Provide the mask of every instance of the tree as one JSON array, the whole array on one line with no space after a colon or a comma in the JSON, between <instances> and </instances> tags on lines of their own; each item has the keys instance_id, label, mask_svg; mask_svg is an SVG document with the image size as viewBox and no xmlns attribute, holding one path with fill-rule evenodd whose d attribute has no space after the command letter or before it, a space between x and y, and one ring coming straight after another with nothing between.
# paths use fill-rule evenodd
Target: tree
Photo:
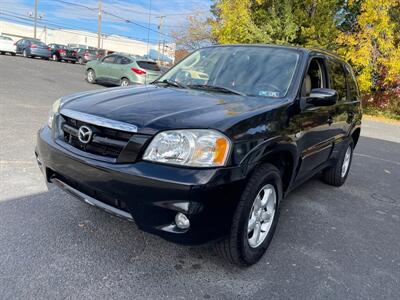
<instances>
[{"instance_id":1,"label":"tree","mask_svg":"<svg viewBox=\"0 0 400 300\"><path fill-rule=\"evenodd\" d=\"M251 43L262 42L263 40L263 36L261 31L253 21L251 7L253 1L249 0L221 0L216 2L213 10L218 13L217 18L211 23L212 27L212 33L214 37L219 43L224 44Z\"/></svg>"},{"instance_id":2,"label":"tree","mask_svg":"<svg viewBox=\"0 0 400 300\"><path fill-rule=\"evenodd\" d=\"M295 44L308 47L322 47L326 49L335 50L336 46L335 40L339 32L338 29L338 18L337 14L342 6L342 1L334 0L310 0L298 1L292 0L293 8L294 18L299 28L295 42Z\"/></svg>"},{"instance_id":3,"label":"tree","mask_svg":"<svg viewBox=\"0 0 400 300\"><path fill-rule=\"evenodd\" d=\"M177 46L177 48L184 49L188 51L192 51L199 48L209 45L213 43L211 32L211 27L208 19L202 19L197 14L187 17L185 25L178 27L180 29L172 30L170 34L173 38Z\"/></svg>"},{"instance_id":4,"label":"tree","mask_svg":"<svg viewBox=\"0 0 400 300\"><path fill-rule=\"evenodd\" d=\"M397 10L399 5L397 0L364 0L361 4L360 13L357 19L358 30L340 33L336 41L340 47L339 53L345 56L353 65L356 69L361 90L366 93L383 87L379 82L386 84L400 79L400 53L398 37L398 31L399 24L395 21L399 14L391 13ZM348 1L351 3L355 1Z\"/></svg>"},{"instance_id":5,"label":"tree","mask_svg":"<svg viewBox=\"0 0 400 300\"><path fill-rule=\"evenodd\" d=\"M290 0L270 0L266 1L258 0L216 0L212 8L215 18L213 24L213 34L216 40L220 43L263 43L290 44L308 46L321 46L330 49L334 48L333 42L338 34L335 15L341 2L338 0L306 0L302 1Z\"/></svg>"}]
</instances>

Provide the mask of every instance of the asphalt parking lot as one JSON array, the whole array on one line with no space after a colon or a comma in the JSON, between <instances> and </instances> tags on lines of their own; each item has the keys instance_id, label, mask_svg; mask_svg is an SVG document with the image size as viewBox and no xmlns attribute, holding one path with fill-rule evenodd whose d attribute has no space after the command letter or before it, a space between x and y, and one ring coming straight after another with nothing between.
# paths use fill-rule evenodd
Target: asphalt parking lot
<instances>
[{"instance_id":1,"label":"asphalt parking lot","mask_svg":"<svg viewBox=\"0 0 400 300\"><path fill-rule=\"evenodd\" d=\"M107 298L192 299L227 299L238 298L269 299L400 299L400 126L365 121L348 180L342 188L329 187L315 178L296 190L283 201L280 222L269 250L259 263L247 269L241 269L228 264L216 255L210 246L184 247L171 244L157 237L138 231L134 224L124 221L88 206L57 190L47 190L34 158L36 132L46 122L50 106L58 97L75 92L105 87L87 84L84 78L84 66L1 55L0 60L0 299L38 298L103 299Z\"/></svg>"}]
</instances>

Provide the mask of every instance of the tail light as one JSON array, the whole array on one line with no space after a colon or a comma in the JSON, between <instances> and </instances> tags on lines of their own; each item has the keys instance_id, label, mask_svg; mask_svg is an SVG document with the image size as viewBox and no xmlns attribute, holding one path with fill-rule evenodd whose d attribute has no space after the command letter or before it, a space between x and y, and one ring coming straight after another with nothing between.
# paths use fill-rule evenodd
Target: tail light
<instances>
[{"instance_id":1,"label":"tail light","mask_svg":"<svg viewBox=\"0 0 400 300\"><path fill-rule=\"evenodd\" d=\"M139 69L135 68L131 68L132 71L139 75L143 75L146 74L146 71Z\"/></svg>"},{"instance_id":2,"label":"tail light","mask_svg":"<svg viewBox=\"0 0 400 300\"><path fill-rule=\"evenodd\" d=\"M64 54L67 52L63 49L60 49L59 52L60 54Z\"/></svg>"},{"instance_id":3,"label":"tail light","mask_svg":"<svg viewBox=\"0 0 400 300\"><path fill-rule=\"evenodd\" d=\"M31 48L37 48L37 45L33 44L32 44L28 47Z\"/></svg>"}]
</instances>

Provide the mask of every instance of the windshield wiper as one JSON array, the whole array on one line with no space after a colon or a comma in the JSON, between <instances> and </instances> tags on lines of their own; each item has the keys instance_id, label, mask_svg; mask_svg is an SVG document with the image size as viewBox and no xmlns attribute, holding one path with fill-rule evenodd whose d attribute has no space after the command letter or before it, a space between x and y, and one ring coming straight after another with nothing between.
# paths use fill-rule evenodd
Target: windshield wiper
<instances>
[{"instance_id":1,"label":"windshield wiper","mask_svg":"<svg viewBox=\"0 0 400 300\"><path fill-rule=\"evenodd\" d=\"M199 89L211 91L226 93L239 95L243 96L247 96L246 94L230 88L221 86L207 85L195 84L197 85L188 85L189 88Z\"/></svg>"},{"instance_id":2,"label":"windshield wiper","mask_svg":"<svg viewBox=\"0 0 400 300\"><path fill-rule=\"evenodd\" d=\"M157 80L153 82L152 83L152 84L156 84L161 83L165 84L169 86L173 86L175 87L187 89L189 87L187 86L186 85L179 82L167 79L165 79L161 81Z\"/></svg>"}]
</instances>

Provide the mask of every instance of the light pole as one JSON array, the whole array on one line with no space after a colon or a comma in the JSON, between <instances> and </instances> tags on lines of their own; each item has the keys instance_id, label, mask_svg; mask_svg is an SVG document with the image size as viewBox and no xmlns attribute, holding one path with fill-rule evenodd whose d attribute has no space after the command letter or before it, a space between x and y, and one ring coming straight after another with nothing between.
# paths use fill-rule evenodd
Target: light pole
<instances>
[{"instance_id":1,"label":"light pole","mask_svg":"<svg viewBox=\"0 0 400 300\"><path fill-rule=\"evenodd\" d=\"M37 36L37 25L38 9L38 0L35 0L34 15L34 37L36 40Z\"/></svg>"},{"instance_id":2,"label":"light pole","mask_svg":"<svg viewBox=\"0 0 400 300\"><path fill-rule=\"evenodd\" d=\"M102 21L102 0L99 0L98 3L98 47L96 48L100 49L101 47L101 39Z\"/></svg>"}]
</instances>

